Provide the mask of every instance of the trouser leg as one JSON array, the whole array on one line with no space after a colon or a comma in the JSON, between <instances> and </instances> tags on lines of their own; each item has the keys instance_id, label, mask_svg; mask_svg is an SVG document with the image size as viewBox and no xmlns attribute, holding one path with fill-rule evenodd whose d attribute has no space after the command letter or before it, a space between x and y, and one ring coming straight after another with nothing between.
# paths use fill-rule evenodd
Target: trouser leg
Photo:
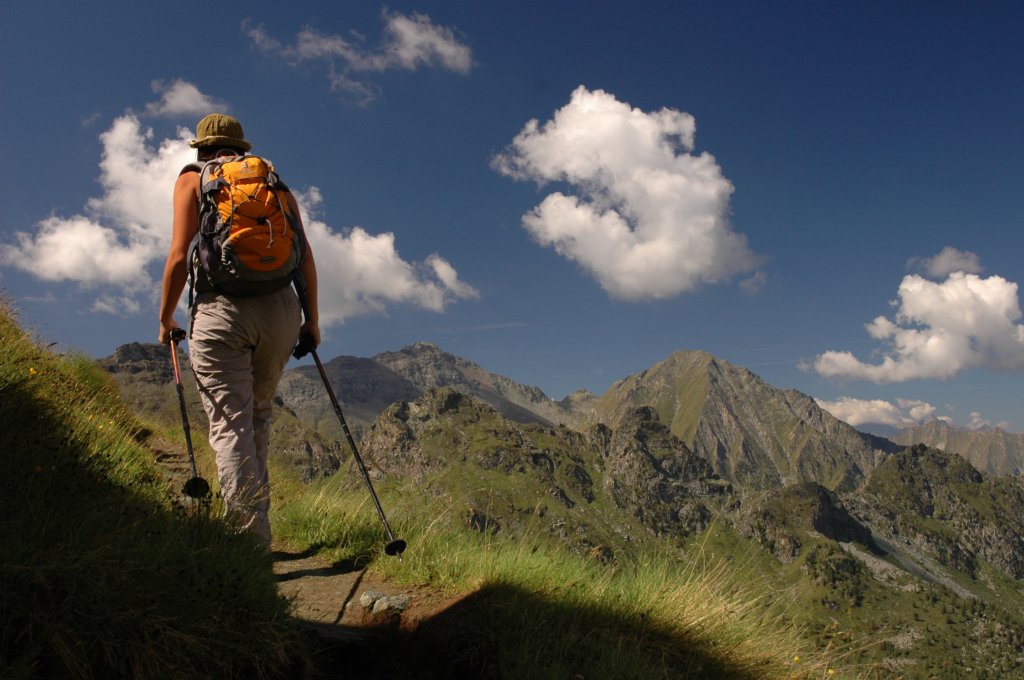
<instances>
[{"instance_id":1,"label":"trouser leg","mask_svg":"<svg viewBox=\"0 0 1024 680\"><path fill-rule=\"evenodd\" d=\"M227 519L235 525L254 533L269 547L271 540L269 516L270 498L268 463L272 399L282 372L297 339L300 316L298 301L289 289L276 294L239 300L210 295L197 302L190 341L190 359L210 423L209 438L217 459L218 472Z\"/></svg>"},{"instance_id":2,"label":"trouser leg","mask_svg":"<svg viewBox=\"0 0 1024 680\"><path fill-rule=\"evenodd\" d=\"M190 346L193 368L210 425L209 441L216 454L219 481L227 518L233 525L252 531L268 544L270 540L269 512L269 483L266 465L267 436L257 437L252 380L252 351L246 347L236 348L193 338Z\"/></svg>"}]
</instances>

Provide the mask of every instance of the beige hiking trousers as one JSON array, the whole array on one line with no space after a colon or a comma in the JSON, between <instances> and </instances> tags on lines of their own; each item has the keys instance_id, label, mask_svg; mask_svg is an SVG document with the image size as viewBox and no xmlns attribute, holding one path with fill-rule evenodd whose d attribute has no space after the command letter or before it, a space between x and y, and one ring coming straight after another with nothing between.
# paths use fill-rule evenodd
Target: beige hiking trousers
<instances>
[{"instance_id":1,"label":"beige hiking trousers","mask_svg":"<svg viewBox=\"0 0 1024 680\"><path fill-rule=\"evenodd\" d=\"M209 441L216 454L219 482L227 520L234 525L257 535L269 549L271 538L269 517L270 497L268 468L269 426L273 398L282 372L297 341L301 322L300 305L292 287L258 297L243 298L210 293L201 293L195 302L189 343L191 364L209 422Z\"/></svg>"}]
</instances>

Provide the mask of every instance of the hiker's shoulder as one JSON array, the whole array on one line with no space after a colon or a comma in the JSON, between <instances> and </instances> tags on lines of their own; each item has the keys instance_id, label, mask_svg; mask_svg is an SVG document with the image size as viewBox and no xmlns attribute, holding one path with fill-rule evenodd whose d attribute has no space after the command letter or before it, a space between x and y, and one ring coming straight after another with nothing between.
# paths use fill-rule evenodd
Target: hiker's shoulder
<instances>
[{"instance_id":1,"label":"hiker's shoulder","mask_svg":"<svg viewBox=\"0 0 1024 680\"><path fill-rule=\"evenodd\" d=\"M179 174L175 183L175 190L190 190L193 194L197 192L199 184L199 170L194 171L189 170L189 166L185 166Z\"/></svg>"}]
</instances>

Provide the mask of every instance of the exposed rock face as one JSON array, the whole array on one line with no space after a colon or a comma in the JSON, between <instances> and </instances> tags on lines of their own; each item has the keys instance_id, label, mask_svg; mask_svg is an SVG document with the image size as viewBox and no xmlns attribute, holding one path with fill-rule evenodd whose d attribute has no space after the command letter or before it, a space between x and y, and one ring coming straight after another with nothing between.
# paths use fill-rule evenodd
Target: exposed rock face
<instances>
[{"instance_id":1,"label":"exposed rock face","mask_svg":"<svg viewBox=\"0 0 1024 680\"><path fill-rule=\"evenodd\" d=\"M586 422L592 418L599 396L588 390L582 389L570 394L558 402L559 406L566 411L576 416L578 422Z\"/></svg>"},{"instance_id":2,"label":"exposed rock face","mask_svg":"<svg viewBox=\"0 0 1024 680\"><path fill-rule=\"evenodd\" d=\"M396 352L387 352L376 355L373 360L400 375L422 391L438 387L448 387L476 397L490 405L506 417L517 422L551 425L561 423L573 423L575 419L572 413L548 397L537 387L521 385L506 377L491 373L474 363L443 351L431 343L419 342Z\"/></svg>"},{"instance_id":3,"label":"exposed rock face","mask_svg":"<svg viewBox=\"0 0 1024 680\"><path fill-rule=\"evenodd\" d=\"M805 482L783 488L768 491L739 517L737 527L741 534L758 542L783 563L789 563L799 555L801 548L800 534L810 528L830 540L842 543L855 542L878 550L871 537L871 532L851 515L835 493L814 482Z\"/></svg>"},{"instance_id":4,"label":"exposed rock face","mask_svg":"<svg viewBox=\"0 0 1024 680\"><path fill-rule=\"evenodd\" d=\"M304 482L309 482L329 476L339 468L341 462L349 453L346 449L347 445L340 441L311 430L307 425L297 418L293 412L275 399L275 407L271 423L271 455L288 463L298 469Z\"/></svg>"},{"instance_id":5,"label":"exposed rock face","mask_svg":"<svg viewBox=\"0 0 1024 680\"><path fill-rule=\"evenodd\" d=\"M893 437L893 441L906 446L921 444L963 456L977 469L992 475L1010 475L1018 477L1024 476L1024 434L1009 433L997 428L979 431L969 430L952 426L938 419L920 426L904 430Z\"/></svg>"},{"instance_id":6,"label":"exposed rock face","mask_svg":"<svg viewBox=\"0 0 1024 680\"><path fill-rule=\"evenodd\" d=\"M155 343L131 343L117 347L111 356L98 360L97 364L112 376L126 400L140 413L163 422L180 422L180 411L177 400L172 361L169 346ZM190 421L197 430L206 431L207 424L187 355L179 346L178 354L181 377L186 397L186 406Z\"/></svg>"},{"instance_id":7,"label":"exposed rock face","mask_svg":"<svg viewBox=\"0 0 1024 680\"><path fill-rule=\"evenodd\" d=\"M394 401L416 399L422 391L400 375L370 359L340 356L323 363L325 373L340 404L349 427L357 435ZM330 401L317 368L312 365L303 365L284 371L277 392L283 403L322 434L340 440L344 439L344 434Z\"/></svg>"},{"instance_id":8,"label":"exposed rock face","mask_svg":"<svg viewBox=\"0 0 1024 680\"><path fill-rule=\"evenodd\" d=\"M555 403L537 387L522 385L506 377L486 371L477 364L442 351L431 343L419 342L394 352L385 352L368 359L344 356L325 362L324 367L353 431L360 432L371 424L380 412L396 401L413 401L429 389L447 387L479 399L513 421L523 423L578 425L582 420L579 414L587 412L593 402L582 395ZM340 429L330 422L333 416L320 382L319 375L314 366L302 366L285 371L278 392L286 404L325 433L340 437Z\"/></svg>"},{"instance_id":9,"label":"exposed rock face","mask_svg":"<svg viewBox=\"0 0 1024 680\"><path fill-rule=\"evenodd\" d=\"M96 362L103 368L113 375L123 373L135 375L150 376L153 381L166 382L173 380L173 368L168 346L152 343L145 344L135 342L117 347L112 355ZM187 357L179 349L179 360L187 365Z\"/></svg>"},{"instance_id":10,"label":"exposed rock face","mask_svg":"<svg viewBox=\"0 0 1024 680\"><path fill-rule=\"evenodd\" d=\"M603 453L606 463L605 489L611 496L617 506L630 512L643 524L659 535L685 536L705 530L713 515L702 499L730 494L731 487L717 478L708 462L692 452L660 422L656 410L641 406L609 437L601 436Z\"/></svg>"},{"instance_id":11,"label":"exposed rock face","mask_svg":"<svg viewBox=\"0 0 1024 680\"><path fill-rule=\"evenodd\" d=\"M637 406L652 406L671 430L695 452L706 458L720 476L735 483L761 488L774 488L804 481L815 481L831 489L850 490L894 447L883 440L863 435L818 407L812 399L796 391L782 391L768 385L751 372L731 365L703 352L679 352L651 368L615 384L597 403L594 417L616 428Z\"/></svg>"},{"instance_id":12,"label":"exposed rock face","mask_svg":"<svg viewBox=\"0 0 1024 680\"><path fill-rule=\"evenodd\" d=\"M994 478L983 475L961 457L921 446L916 446L893 456L874 471L852 502L856 514L868 521L876 533L894 542L909 545L941 564L976 576L979 557L1014 579L1024 579L1024 487L1014 478Z\"/></svg>"},{"instance_id":13,"label":"exposed rock face","mask_svg":"<svg viewBox=\"0 0 1024 680\"><path fill-rule=\"evenodd\" d=\"M374 476L410 478L419 486L450 474L480 480L473 484L490 492L487 511L475 506L466 523L482 531L499 531L515 516L532 512L518 497L531 498L530 490L551 499L577 520L570 531L563 516L550 516L551 531L575 537L582 548L593 549L600 543L588 532L585 508L606 498L655 535L680 538L705 529L713 516L712 507L721 507L732 495L732 486L716 477L707 461L691 452L659 422L654 409L640 409L616 432L599 425L585 435L563 427L553 428L513 423L477 399L447 388L430 390L416 401L395 403L380 416L364 439L362 449ZM494 491L509 485L501 477L521 478L520 489L496 501ZM602 544L605 559L613 552ZM503 515L494 508L507 508Z\"/></svg>"},{"instance_id":14,"label":"exposed rock face","mask_svg":"<svg viewBox=\"0 0 1024 680\"><path fill-rule=\"evenodd\" d=\"M640 406L653 408L667 428L693 452L706 459L722 479L757 488L776 488L803 481L815 481L831 489L852 490L876 464L897 447L886 440L861 433L822 410L810 397L795 391L774 389L749 371L731 365L703 352L678 352L652 368L617 383L602 398L581 390L556 403L536 388L520 385L427 343L417 343L398 351L378 354L372 360L340 357L325 364L333 386L344 406L350 425L357 434L393 401L412 401L431 388L446 387L480 399L514 422L549 426L558 423L582 430L602 422L617 430ZM287 371L279 391L285 404L327 436L342 438L313 368L308 366Z\"/></svg>"}]
</instances>

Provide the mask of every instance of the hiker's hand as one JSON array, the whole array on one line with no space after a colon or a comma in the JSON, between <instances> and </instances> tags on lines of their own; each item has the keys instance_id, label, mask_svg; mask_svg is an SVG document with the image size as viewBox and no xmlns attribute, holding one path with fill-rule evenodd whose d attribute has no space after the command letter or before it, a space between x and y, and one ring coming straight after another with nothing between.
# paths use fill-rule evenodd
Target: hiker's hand
<instances>
[{"instance_id":1,"label":"hiker's hand","mask_svg":"<svg viewBox=\"0 0 1024 680\"><path fill-rule=\"evenodd\" d=\"M305 330L308 324L305 324L300 334L298 342L292 352L292 356L297 359L301 359L311 352L315 350L319 342L319 332L316 324L312 324L311 328L316 331L317 335Z\"/></svg>"},{"instance_id":2,"label":"hiker's hand","mask_svg":"<svg viewBox=\"0 0 1024 680\"><path fill-rule=\"evenodd\" d=\"M168 322L161 322L158 337L159 344L170 344L172 338L171 337L172 332L179 329L178 324L173 319Z\"/></svg>"},{"instance_id":3,"label":"hiker's hand","mask_svg":"<svg viewBox=\"0 0 1024 680\"><path fill-rule=\"evenodd\" d=\"M319 346L321 339L318 322L314 321L306 321L300 329L300 339L308 335L312 340L312 344L314 349Z\"/></svg>"}]
</instances>

